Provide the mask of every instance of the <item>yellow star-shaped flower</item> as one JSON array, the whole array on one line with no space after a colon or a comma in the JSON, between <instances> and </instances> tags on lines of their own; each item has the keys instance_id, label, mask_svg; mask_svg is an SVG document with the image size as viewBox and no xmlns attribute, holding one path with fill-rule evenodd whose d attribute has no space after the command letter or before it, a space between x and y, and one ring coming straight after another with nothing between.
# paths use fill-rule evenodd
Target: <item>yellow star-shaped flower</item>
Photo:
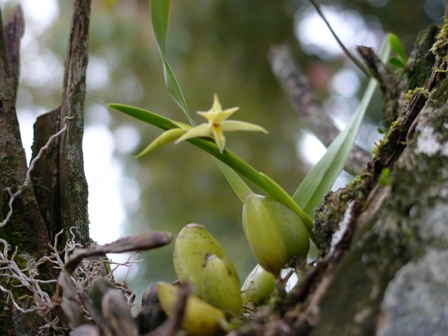
<instances>
[{"instance_id":1,"label":"yellow star-shaped flower","mask_svg":"<svg viewBox=\"0 0 448 336\"><path fill-rule=\"evenodd\" d=\"M231 120L227 120L227 118L237 111L239 107L230 108L230 109L223 110L216 94L215 94L212 108L206 112L198 112L196 113L208 120L208 123L201 124L186 131L186 133L177 139L176 144L180 142L191 138L208 136L212 133L221 154L225 147L225 139L224 132L241 131L260 131L266 133L268 133L263 127L247 122Z\"/></svg>"}]
</instances>

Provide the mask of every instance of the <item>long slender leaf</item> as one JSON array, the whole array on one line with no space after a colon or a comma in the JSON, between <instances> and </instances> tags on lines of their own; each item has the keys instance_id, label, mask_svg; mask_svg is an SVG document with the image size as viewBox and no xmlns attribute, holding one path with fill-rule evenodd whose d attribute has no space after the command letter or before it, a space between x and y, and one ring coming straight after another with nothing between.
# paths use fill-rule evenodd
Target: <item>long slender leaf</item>
<instances>
[{"instance_id":1,"label":"long slender leaf","mask_svg":"<svg viewBox=\"0 0 448 336\"><path fill-rule=\"evenodd\" d=\"M404 63L406 62L406 55L402 44L398 37L394 34L389 34L389 43L392 50L392 51L396 53L400 60Z\"/></svg>"},{"instance_id":2,"label":"long slender leaf","mask_svg":"<svg viewBox=\"0 0 448 336\"><path fill-rule=\"evenodd\" d=\"M227 165L215 158L215 161L218 166L239 198L244 204L244 202L247 194L249 193L253 193L249 186L248 186L234 170Z\"/></svg>"},{"instance_id":3,"label":"long slender leaf","mask_svg":"<svg viewBox=\"0 0 448 336\"><path fill-rule=\"evenodd\" d=\"M192 118L189 112L187 104L180 86L177 79L168 62L166 59L165 55L161 53L161 55L163 62L164 77L167 89L173 98L185 114L191 125L196 126L196 122Z\"/></svg>"},{"instance_id":4,"label":"long slender leaf","mask_svg":"<svg viewBox=\"0 0 448 336\"><path fill-rule=\"evenodd\" d=\"M186 101L176 77L170 66L166 57L166 38L168 26L170 8L171 0L150 0L151 18L154 32L163 64L165 84L169 92L180 108L181 108L192 125L196 125L190 114L188 108Z\"/></svg>"},{"instance_id":5,"label":"long slender leaf","mask_svg":"<svg viewBox=\"0 0 448 336\"><path fill-rule=\"evenodd\" d=\"M192 125L196 125L194 121L190 116L184 96L174 73L169 64L165 54L166 50L166 37L168 29L168 21L169 19L171 0L151 0L151 15L153 24L153 28L156 38L163 64L164 75L167 88L171 95L186 115ZM224 175L243 203L247 193L252 191L249 187L238 175L233 169L216 159L215 160ZM159 119L155 121L153 117L149 123L160 123L155 125L165 129L164 127L176 127L169 124L167 120ZM141 117L141 111L134 110L134 117Z\"/></svg>"},{"instance_id":6,"label":"long slender leaf","mask_svg":"<svg viewBox=\"0 0 448 336\"><path fill-rule=\"evenodd\" d=\"M170 10L171 0L150 0L150 5L152 24L154 33L159 47L162 53L164 54L166 50L166 37L168 28L169 14Z\"/></svg>"},{"instance_id":7,"label":"long slender leaf","mask_svg":"<svg viewBox=\"0 0 448 336\"><path fill-rule=\"evenodd\" d=\"M232 152L225 149L222 154L214 142L203 138L194 138L186 140L216 158L252 182L267 194L275 198L289 207L300 217L308 231L312 240L316 242L315 236L312 230L313 226L313 222L309 217L283 188L282 188L270 178L255 169ZM140 108L119 104L108 104L108 106L114 109L140 120L165 130L179 127L173 121L154 113Z\"/></svg>"},{"instance_id":8,"label":"long slender leaf","mask_svg":"<svg viewBox=\"0 0 448 336\"><path fill-rule=\"evenodd\" d=\"M377 84L376 79L370 79L367 89L354 116L343 132L340 133L328 148L326 153L305 177L292 197L296 202L305 212L308 216L312 217L314 209L322 204L325 195L331 188L345 165L354 142L360 125L373 94ZM381 53L381 59L385 62L390 52L390 48L386 38Z\"/></svg>"},{"instance_id":9,"label":"long slender leaf","mask_svg":"<svg viewBox=\"0 0 448 336\"><path fill-rule=\"evenodd\" d=\"M344 166L347 159L357 132L365 111L376 86L375 80L371 78L366 93L353 119L343 132L341 132L328 148L327 152L306 176L293 196L293 198L304 210L311 217L315 207L319 206L322 201L325 194L330 190Z\"/></svg>"},{"instance_id":10,"label":"long slender leaf","mask_svg":"<svg viewBox=\"0 0 448 336\"><path fill-rule=\"evenodd\" d=\"M237 171L244 176L253 182L270 196L274 197L295 211L302 220L309 233L312 240L316 242L314 232L312 231L313 225L311 220L286 191L271 179L265 175L257 171L230 151L226 150L221 154L214 143L201 139L190 139L188 141L209 153L228 166L218 164L231 185L241 200L250 189L244 182L232 169ZM168 62L165 54L166 48L166 39L170 7L170 0L150 0L152 21L155 34L163 64L164 70L165 82L169 92L184 112L192 125L196 125L194 121L191 117L183 94L179 84ZM166 130L171 128L178 127L170 120L144 110L116 104L110 104L111 107Z\"/></svg>"}]
</instances>

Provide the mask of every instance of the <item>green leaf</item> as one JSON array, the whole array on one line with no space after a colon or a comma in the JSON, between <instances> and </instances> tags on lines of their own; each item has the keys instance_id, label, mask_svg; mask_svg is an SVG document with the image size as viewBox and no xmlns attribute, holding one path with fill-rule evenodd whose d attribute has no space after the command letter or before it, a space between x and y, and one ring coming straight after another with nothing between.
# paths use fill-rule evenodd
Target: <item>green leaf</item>
<instances>
[{"instance_id":1,"label":"green leaf","mask_svg":"<svg viewBox=\"0 0 448 336\"><path fill-rule=\"evenodd\" d=\"M394 53L396 53L400 60L404 63L406 62L406 55L403 47L400 40L399 39L395 34L389 34L389 43L391 48Z\"/></svg>"},{"instance_id":2,"label":"green leaf","mask_svg":"<svg viewBox=\"0 0 448 336\"><path fill-rule=\"evenodd\" d=\"M150 153L156 149L176 140L183 135L186 131L182 129L178 128L174 128L169 130L168 130L163 133L149 144L144 150L135 156L135 158L140 158Z\"/></svg>"},{"instance_id":3,"label":"green leaf","mask_svg":"<svg viewBox=\"0 0 448 336\"><path fill-rule=\"evenodd\" d=\"M378 181L378 183L381 187L385 187L389 185L390 185L390 168L387 167L383 169L380 177Z\"/></svg>"},{"instance_id":4,"label":"green leaf","mask_svg":"<svg viewBox=\"0 0 448 336\"><path fill-rule=\"evenodd\" d=\"M391 57L389 60L389 64L390 64L395 67L403 69L404 69L408 66L400 59L395 57Z\"/></svg>"},{"instance_id":5,"label":"green leaf","mask_svg":"<svg viewBox=\"0 0 448 336\"><path fill-rule=\"evenodd\" d=\"M150 6L152 23L153 29L159 48L163 54L164 52L165 54L166 46L165 44L168 26L170 8L171 0L150 0Z\"/></svg>"},{"instance_id":6,"label":"green leaf","mask_svg":"<svg viewBox=\"0 0 448 336\"><path fill-rule=\"evenodd\" d=\"M248 193L253 193L253 192L250 188L232 168L220 161L215 158L215 161L218 166L241 201L244 203L245 198Z\"/></svg>"},{"instance_id":7,"label":"green leaf","mask_svg":"<svg viewBox=\"0 0 448 336\"><path fill-rule=\"evenodd\" d=\"M221 153L214 142L198 138L187 139L187 141L195 145L222 162L217 164L221 169L240 199L243 201L247 193L251 191L250 189L238 175L237 172L251 181L266 193L282 202L296 212L303 222L310 234L311 239L316 242L315 234L312 232L313 224L311 220L286 191L282 188L274 181L265 175L257 171L243 160L231 152L227 150ZM192 125L196 125L189 113L185 99L179 84L166 58L166 39L170 7L170 0L151 0L150 2L153 27L163 64L165 81L167 88L174 99L184 112ZM130 106L115 104L109 104L110 107L158 127L167 130L178 127L173 121L148 111Z\"/></svg>"},{"instance_id":8,"label":"green leaf","mask_svg":"<svg viewBox=\"0 0 448 336\"><path fill-rule=\"evenodd\" d=\"M342 170L347 160L366 110L372 97L377 84L376 79L370 79L367 89L354 116L351 121L329 146L325 154L306 176L292 197L301 209L302 208L308 216L312 217L315 208L320 206L326 193L328 193ZM387 58L390 52L389 44L383 43L381 54L381 58L384 62Z\"/></svg>"},{"instance_id":9,"label":"green leaf","mask_svg":"<svg viewBox=\"0 0 448 336\"><path fill-rule=\"evenodd\" d=\"M196 125L189 112L187 104L177 79L168 62L166 56L166 38L168 26L170 7L171 0L150 0L151 18L154 32L163 64L164 76L166 87L173 98L185 114L192 125Z\"/></svg>"},{"instance_id":10,"label":"green leaf","mask_svg":"<svg viewBox=\"0 0 448 336\"><path fill-rule=\"evenodd\" d=\"M314 208L319 206L322 202L325 194L330 190L343 168L347 159L356 136L357 132L366 109L376 87L375 79L371 79L363 99L353 119L343 132L341 132L328 148L325 154L306 176L293 196L294 199L310 217L313 215Z\"/></svg>"},{"instance_id":11,"label":"green leaf","mask_svg":"<svg viewBox=\"0 0 448 336\"><path fill-rule=\"evenodd\" d=\"M111 103L106 105L107 106L128 115L157 127L166 130L174 128L179 128L176 123L169 119L155 113L140 108L127 105Z\"/></svg>"},{"instance_id":12,"label":"green leaf","mask_svg":"<svg viewBox=\"0 0 448 336\"><path fill-rule=\"evenodd\" d=\"M178 105L183 110L189 121L193 126L196 126L196 122L192 118L189 112L187 104L182 91L178 82L167 60L166 59L164 54L161 54L163 61L164 78L165 80L166 86L169 92Z\"/></svg>"},{"instance_id":13,"label":"green leaf","mask_svg":"<svg viewBox=\"0 0 448 336\"><path fill-rule=\"evenodd\" d=\"M315 236L312 231L313 223L309 216L303 211L286 191L270 178L264 174L256 170L251 166L232 152L226 149L221 154L214 141L202 138L191 138L186 141L196 146L219 160L252 182L268 195L273 197L292 209L301 219L308 230L312 241L316 242ZM149 111L139 108L131 106L119 104L108 104L109 107L145 122L165 130L179 127L176 123L171 120ZM245 187L241 185L237 185L238 190L237 194L240 198Z\"/></svg>"}]
</instances>

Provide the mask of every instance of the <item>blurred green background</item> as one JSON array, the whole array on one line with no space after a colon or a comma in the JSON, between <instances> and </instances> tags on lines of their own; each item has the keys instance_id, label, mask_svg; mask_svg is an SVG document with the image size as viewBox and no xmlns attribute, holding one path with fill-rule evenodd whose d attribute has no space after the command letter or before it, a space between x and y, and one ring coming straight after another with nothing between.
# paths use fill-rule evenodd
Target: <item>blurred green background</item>
<instances>
[{"instance_id":1,"label":"blurred green background","mask_svg":"<svg viewBox=\"0 0 448 336\"><path fill-rule=\"evenodd\" d=\"M106 108L106 104L113 102L138 106L180 121L187 122L181 111L169 96L164 84L161 63L151 26L148 1L126 0L98 1L92 3L90 49L86 110L86 162L91 196L89 205L91 216L93 238L104 244L104 239L116 239L106 234L114 232L118 235L136 233L145 230L167 230L176 235L185 224L193 222L201 223L220 241L238 268L242 281L255 265L240 224L242 205L211 158L187 143L167 146L137 161L134 156L160 134L159 130ZM193 112L208 110L212 104L213 94L217 93L224 108L241 107L233 118L257 123L268 129L269 135L258 133L233 133L227 136L227 147L278 182L292 194L321 149L301 129L300 121L271 71L267 56L272 45L288 43L328 112L342 124L353 114L366 80L339 50L307 0L189 0L179 1L173 0L166 54L182 87L189 107L198 122L204 122ZM22 50L22 75L17 108L23 127L24 143L30 145L30 127L36 116L59 105L67 40L74 1L2 1L3 16L7 16L14 4L22 3L27 21ZM442 22L443 0L351 0L320 1L335 30L352 51L355 44L366 44L377 49L386 31L390 31L398 35L409 49L416 34L429 24ZM158 280L173 281L172 245L159 250L143 253L142 263L133 269L128 280L129 286L141 293L149 283ZM378 135L374 131L380 122L381 97L377 96L367 118L360 144L370 149Z\"/></svg>"}]
</instances>

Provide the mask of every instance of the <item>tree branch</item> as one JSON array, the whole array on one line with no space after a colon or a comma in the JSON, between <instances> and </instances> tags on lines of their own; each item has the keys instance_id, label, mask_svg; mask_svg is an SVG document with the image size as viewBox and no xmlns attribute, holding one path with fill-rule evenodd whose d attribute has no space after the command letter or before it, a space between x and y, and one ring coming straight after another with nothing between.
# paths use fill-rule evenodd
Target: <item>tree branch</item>
<instances>
[{"instance_id":1,"label":"tree branch","mask_svg":"<svg viewBox=\"0 0 448 336\"><path fill-rule=\"evenodd\" d=\"M319 15L325 23L338 44L346 55L366 76L370 77L370 75L368 71L364 65L348 50L339 38L332 28L330 24L326 18L318 3L314 0L309 0L316 10Z\"/></svg>"}]
</instances>

